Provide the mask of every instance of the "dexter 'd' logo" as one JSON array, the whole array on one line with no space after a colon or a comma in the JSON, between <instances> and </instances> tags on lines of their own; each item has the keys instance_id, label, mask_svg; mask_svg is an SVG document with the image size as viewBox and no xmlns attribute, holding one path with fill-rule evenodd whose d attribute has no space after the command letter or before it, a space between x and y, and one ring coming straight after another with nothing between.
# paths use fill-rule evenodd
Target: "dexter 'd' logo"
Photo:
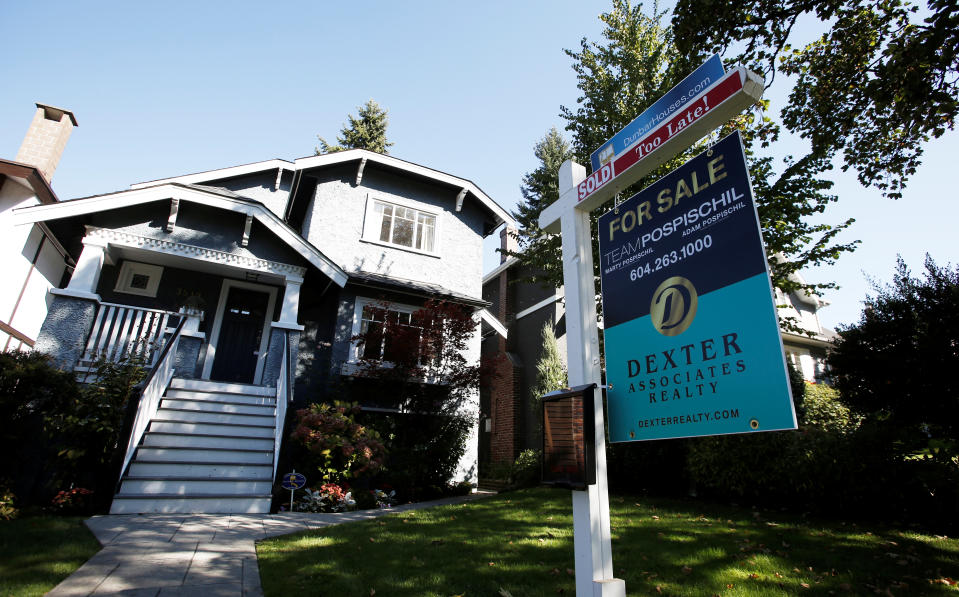
<instances>
[{"instance_id":1,"label":"dexter 'd' logo","mask_svg":"<svg viewBox=\"0 0 959 597\"><path fill-rule=\"evenodd\" d=\"M698 303L698 296L695 288L690 281L680 276L674 276L661 283L654 293L650 307L651 321L657 332L665 336L676 336L685 331L691 324L696 314Z\"/></svg>"}]
</instances>

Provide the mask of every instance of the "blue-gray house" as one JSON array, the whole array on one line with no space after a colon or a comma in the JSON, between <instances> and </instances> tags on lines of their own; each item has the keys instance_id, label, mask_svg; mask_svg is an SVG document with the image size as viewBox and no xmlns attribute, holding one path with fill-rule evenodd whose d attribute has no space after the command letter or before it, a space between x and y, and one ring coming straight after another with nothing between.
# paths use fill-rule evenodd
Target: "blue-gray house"
<instances>
[{"instance_id":1,"label":"blue-gray house","mask_svg":"<svg viewBox=\"0 0 959 597\"><path fill-rule=\"evenodd\" d=\"M36 340L36 348L50 354L61 366L84 370L97 358L119 358L133 350L143 350L157 369L141 402L125 461L125 473L112 512L260 512L268 510L287 406L295 396L319 397L332 378L352 375L360 353L352 338L381 313L369 307L385 297L397 312L412 312L428 298L444 298L474 307L478 316L489 317L482 296L482 240L500 224L512 222L509 214L471 181L388 156L358 149L288 161L279 159L132 185L129 190L13 210L17 225L43 224L76 263L68 282L53 290L49 311ZM463 476L475 474L475 439L461 467ZM479 334L470 345L470 358L480 358Z\"/></svg>"}]
</instances>

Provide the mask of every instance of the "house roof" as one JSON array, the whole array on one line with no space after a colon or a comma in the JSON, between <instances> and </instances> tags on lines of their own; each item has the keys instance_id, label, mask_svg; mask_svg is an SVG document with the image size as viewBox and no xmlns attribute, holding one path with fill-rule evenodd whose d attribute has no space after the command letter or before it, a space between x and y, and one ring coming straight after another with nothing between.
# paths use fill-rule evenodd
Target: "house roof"
<instances>
[{"instance_id":1,"label":"house roof","mask_svg":"<svg viewBox=\"0 0 959 597\"><path fill-rule=\"evenodd\" d=\"M488 212L493 215L497 225L505 222L515 227L515 222L509 213L471 181L443 172L391 156L360 149L352 149L343 151L316 156L297 158L292 162L280 159L276 159L145 182L132 184L130 189L139 189L166 183L174 183L193 184L225 179L261 172L280 169L301 172L306 170L365 160L389 168L457 188L474 198Z\"/></svg>"},{"instance_id":2,"label":"house roof","mask_svg":"<svg viewBox=\"0 0 959 597\"><path fill-rule=\"evenodd\" d=\"M433 296L476 307L488 307L492 304L482 299L456 292L439 285L435 284L382 275L369 272L358 271L349 273L349 283L370 288L403 293L419 296Z\"/></svg>"},{"instance_id":3,"label":"house roof","mask_svg":"<svg viewBox=\"0 0 959 597\"><path fill-rule=\"evenodd\" d=\"M50 204L60 202L49 184L40 172L38 168L28 164L2 159L0 159L0 175L12 178L32 190L42 204Z\"/></svg>"},{"instance_id":4,"label":"house roof","mask_svg":"<svg viewBox=\"0 0 959 597\"><path fill-rule=\"evenodd\" d=\"M15 224L35 223L77 216L152 202L174 199L197 203L251 216L272 232L302 257L342 287L346 284L347 276L346 272L298 234L258 201L239 196L229 190L190 184L167 183L154 186L73 200L52 204L21 208L13 210L13 219Z\"/></svg>"}]
</instances>

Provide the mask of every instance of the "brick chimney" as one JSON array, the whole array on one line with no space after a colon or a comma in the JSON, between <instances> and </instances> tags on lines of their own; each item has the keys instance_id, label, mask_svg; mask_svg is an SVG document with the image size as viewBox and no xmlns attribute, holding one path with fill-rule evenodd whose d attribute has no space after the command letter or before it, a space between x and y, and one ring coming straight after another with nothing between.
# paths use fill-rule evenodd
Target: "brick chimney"
<instances>
[{"instance_id":1,"label":"brick chimney","mask_svg":"<svg viewBox=\"0 0 959 597\"><path fill-rule=\"evenodd\" d=\"M502 229L500 234L501 240L500 264L504 263L508 257L507 251L511 251L514 252L518 250L518 242L515 236L517 230L514 228L507 225Z\"/></svg>"},{"instance_id":2,"label":"brick chimney","mask_svg":"<svg viewBox=\"0 0 959 597\"><path fill-rule=\"evenodd\" d=\"M78 125L75 116L70 111L55 107L37 103L37 110L20 148L14 161L36 166L49 184L51 180L73 128Z\"/></svg>"}]
</instances>

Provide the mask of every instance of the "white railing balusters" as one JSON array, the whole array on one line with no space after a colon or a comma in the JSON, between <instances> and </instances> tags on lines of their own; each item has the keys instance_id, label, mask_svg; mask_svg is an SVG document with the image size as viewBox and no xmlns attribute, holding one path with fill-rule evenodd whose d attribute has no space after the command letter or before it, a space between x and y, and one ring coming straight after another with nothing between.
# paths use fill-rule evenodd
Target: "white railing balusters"
<instances>
[{"instance_id":1,"label":"white railing balusters","mask_svg":"<svg viewBox=\"0 0 959 597\"><path fill-rule=\"evenodd\" d=\"M153 364L157 356L157 350L162 343L171 316L179 316L179 314L167 311L134 307L109 303L101 303L81 361L87 364L101 358L116 362L140 351L148 364Z\"/></svg>"}]
</instances>

